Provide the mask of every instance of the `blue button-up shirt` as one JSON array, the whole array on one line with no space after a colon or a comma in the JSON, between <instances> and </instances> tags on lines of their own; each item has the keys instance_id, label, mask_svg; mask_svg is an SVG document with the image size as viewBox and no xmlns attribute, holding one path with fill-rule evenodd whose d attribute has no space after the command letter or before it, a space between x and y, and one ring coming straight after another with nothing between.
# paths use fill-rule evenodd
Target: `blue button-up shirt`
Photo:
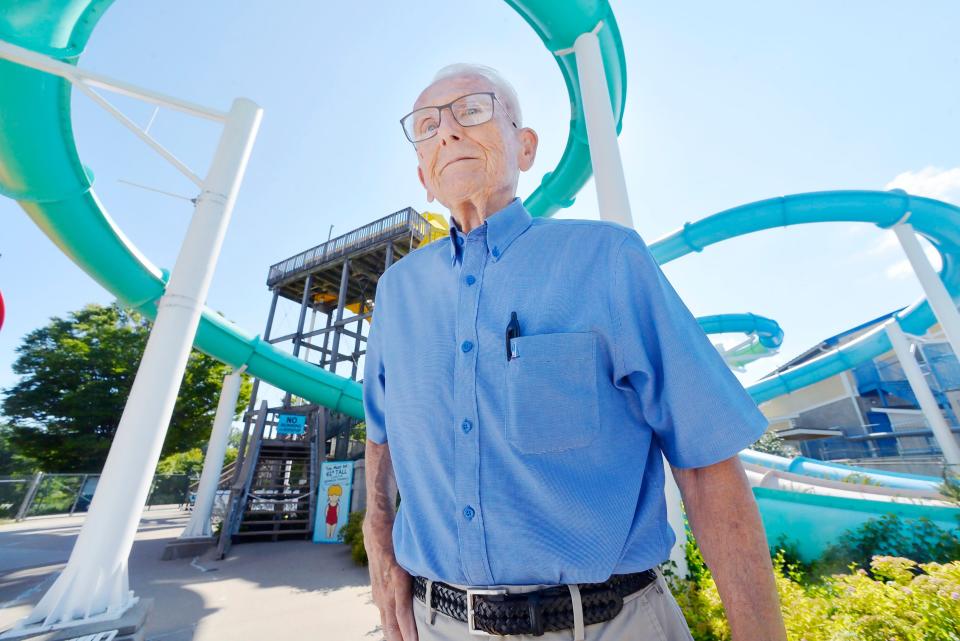
<instances>
[{"instance_id":1,"label":"blue button-up shirt","mask_svg":"<svg viewBox=\"0 0 960 641\"><path fill-rule=\"evenodd\" d=\"M666 518L662 453L676 468L702 467L727 459L760 438L768 423L663 274L637 231L606 221L532 218L517 198L465 235L451 218L450 240L427 244L389 267L379 280L365 360L363 393L367 438L378 444L388 443L401 501L392 532L397 562L410 573L464 586L601 582L613 574L646 570L667 559L675 538ZM505 329L516 311L520 334L507 343Z\"/></svg>"}]
</instances>

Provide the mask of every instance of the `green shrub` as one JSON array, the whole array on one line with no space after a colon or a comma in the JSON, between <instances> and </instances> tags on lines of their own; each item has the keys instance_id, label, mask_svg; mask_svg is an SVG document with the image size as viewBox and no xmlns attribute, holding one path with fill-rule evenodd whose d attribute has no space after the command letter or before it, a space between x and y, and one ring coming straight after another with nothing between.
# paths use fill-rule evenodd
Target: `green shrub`
<instances>
[{"instance_id":1,"label":"green shrub","mask_svg":"<svg viewBox=\"0 0 960 641\"><path fill-rule=\"evenodd\" d=\"M791 546L777 550L773 558L774 574L788 641L960 641L960 562L956 556L946 562L921 563L895 555L873 555L861 569L851 562L841 573L817 574L826 566L822 562L811 565L800 562ZM731 641L730 631L717 587L692 537L687 534L686 557L691 570L689 578L668 577L668 584L683 612L695 641ZM930 522L909 524L887 519L869 522L854 532L848 532L847 545L854 541L870 542L878 547L895 542L910 534L926 536L928 544L933 541L933 554L948 554L950 532L932 532ZM896 526L907 530L895 533ZM840 554L840 546L833 553Z\"/></svg>"},{"instance_id":2,"label":"green shrub","mask_svg":"<svg viewBox=\"0 0 960 641\"><path fill-rule=\"evenodd\" d=\"M347 523L341 528L338 534L338 539L350 546L352 560L359 565L366 566L368 562L366 551L364 545L362 527L365 511L356 511L349 514Z\"/></svg>"},{"instance_id":3,"label":"green shrub","mask_svg":"<svg viewBox=\"0 0 960 641\"><path fill-rule=\"evenodd\" d=\"M195 448L182 452L173 453L159 460L156 470L156 474L185 474L194 478L199 478L203 469L205 455L201 448ZM227 466L237 458L237 448L228 446L224 456L223 467Z\"/></svg>"},{"instance_id":4,"label":"green shrub","mask_svg":"<svg viewBox=\"0 0 960 641\"><path fill-rule=\"evenodd\" d=\"M816 564L819 574L826 575L844 570L852 564L859 569L869 570L873 556L894 556L908 558L920 563L936 562L941 563L960 560L960 541L957 530L950 531L944 530L928 519L922 517L918 519L902 519L892 514L887 514L878 519L870 519L855 530L848 530L833 545L828 548Z\"/></svg>"},{"instance_id":5,"label":"green shrub","mask_svg":"<svg viewBox=\"0 0 960 641\"><path fill-rule=\"evenodd\" d=\"M202 473L204 455L200 448L195 448L182 452L173 453L161 459L158 463L156 470L156 474L186 474L190 476L198 477Z\"/></svg>"},{"instance_id":6,"label":"green shrub","mask_svg":"<svg viewBox=\"0 0 960 641\"><path fill-rule=\"evenodd\" d=\"M816 563L805 562L802 558L797 542L789 538L782 533L770 550L771 558L775 560L779 557L785 568L789 568L789 576L798 582L806 584L812 580L817 573Z\"/></svg>"},{"instance_id":7,"label":"green shrub","mask_svg":"<svg viewBox=\"0 0 960 641\"><path fill-rule=\"evenodd\" d=\"M774 430L768 430L749 448L755 451L790 458L798 455L799 452L778 435Z\"/></svg>"},{"instance_id":8,"label":"green shrub","mask_svg":"<svg viewBox=\"0 0 960 641\"><path fill-rule=\"evenodd\" d=\"M938 488L939 492L943 495L945 499L959 506L960 506L960 476L952 475L945 467L942 473L943 482Z\"/></svg>"},{"instance_id":9,"label":"green shrub","mask_svg":"<svg viewBox=\"0 0 960 641\"><path fill-rule=\"evenodd\" d=\"M841 479L842 482L854 484L874 486L882 486L882 483L874 479L870 476L866 474L858 472L854 472L847 475Z\"/></svg>"}]
</instances>

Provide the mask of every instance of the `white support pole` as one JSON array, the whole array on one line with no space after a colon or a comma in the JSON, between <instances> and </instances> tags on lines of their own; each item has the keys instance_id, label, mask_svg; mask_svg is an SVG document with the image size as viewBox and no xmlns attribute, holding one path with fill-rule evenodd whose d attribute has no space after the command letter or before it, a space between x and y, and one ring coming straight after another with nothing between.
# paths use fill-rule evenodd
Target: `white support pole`
<instances>
[{"instance_id":1,"label":"white support pole","mask_svg":"<svg viewBox=\"0 0 960 641\"><path fill-rule=\"evenodd\" d=\"M952 433L914 356L910 351L910 342L895 318L886 325L886 331L902 368L924 414L942 451L946 464L956 471L960 470L960 445Z\"/></svg>"},{"instance_id":2,"label":"white support pole","mask_svg":"<svg viewBox=\"0 0 960 641\"><path fill-rule=\"evenodd\" d=\"M249 158L263 110L250 100L234 100L193 216L164 295L159 300L157 316L86 519L64 570L32 611L8 632L13 635L27 631L42 631L117 618L139 600L128 587L127 562L176 399L234 203Z\"/></svg>"},{"instance_id":3,"label":"white support pole","mask_svg":"<svg viewBox=\"0 0 960 641\"><path fill-rule=\"evenodd\" d=\"M4 59L63 78L72 82L105 89L118 94L177 110L190 115L218 122L225 122L229 114L134 85L96 72L89 71L6 41L0 39L0 59Z\"/></svg>"},{"instance_id":4,"label":"white support pole","mask_svg":"<svg viewBox=\"0 0 960 641\"><path fill-rule=\"evenodd\" d=\"M686 561L686 529L684 523L682 503L682 497L667 459L663 456L664 475L665 485L664 490L668 522L676 538L675 543L670 553L669 559L675 563L679 578L687 577L689 570Z\"/></svg>"},{"instance_id":5,"label":"white support pole","mask_svg":"<svg viewBox=\"0 0 960 641\"><path fill-rule=\"evenodd\" d=\"M222 470L224 457L228 446L230 431L242 382L242 371L239 370L225 376L200 479L195 503L189 522L178 539L205 538L213 536L210 519Z\"/></svg>"},{"instance_id":6,"label":"white support pole","mask_svg":"<svg viewBox=\"0 0 960 641\"><path fill-rule=\"evenodd\" d=\"M599 215L602 220L615 222L632 229L634 225L627 192L625 177L620 154L613 111L606 79L606 75L596 30L579 35L574 43L573 51L575 55L598 202ZM663 457L665 484L665 497L668 521L676 537L676 543L671 551L670 559L675 562L679 576L684 577L688 572L685 556L686 531L683 521L680 492L673 477L668 461Z\"/></svg>"},{"instance_id":7,"label":"white support pole","mask_svg":"<svg viewBox=\"0 0 960 641\"><path fill-rule=\"evenodd\" d=\"M627 187L620 154L614 117L598 38L592 31L577 36L573 48L575 55L594 178L597 193L600 217L620 224L630 228L634 228L627 192Z\"/></svg>"},{"instance_id":8,"label":"white support pole","mask_svg":"<svg viewBox=\"0 0 960 641\"><path fill-rule=\"evenodd\" d=\"M927 299L951 346L955 356L960 357L960 314L948 291L928 260L911 225L907 223L894 225L893 230L896 234L926 295Z\"/></svg>"}]
</instances>

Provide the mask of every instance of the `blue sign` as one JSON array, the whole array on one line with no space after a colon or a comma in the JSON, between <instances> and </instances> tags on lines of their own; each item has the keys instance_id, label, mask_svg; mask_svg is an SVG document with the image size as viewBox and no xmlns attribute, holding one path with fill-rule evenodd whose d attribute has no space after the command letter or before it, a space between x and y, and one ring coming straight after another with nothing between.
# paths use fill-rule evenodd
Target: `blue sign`
<instances>
[{"instance_id":1,"label":"blue sign","mask_svg":"<svg viewBox=\"0 0 960 641\"><path fill-rule=\"evenodd\" d=\"M277 435L303 435L305 432L305 426L306 416L301 414L280 414L278 418L277 427Z\"/></svg>"},{"instance_id":2,"label":"blue sign","mask_svg":"<svg viewBox=\"0 0 960 641\"><path fill-rule=\"evenodd\" d=\"M339 531L346 523L349 516L354 465L354 461L324 461L321 466L316 515L313 536L313 543L336 543Z\"/></svg>"}]
</instances>

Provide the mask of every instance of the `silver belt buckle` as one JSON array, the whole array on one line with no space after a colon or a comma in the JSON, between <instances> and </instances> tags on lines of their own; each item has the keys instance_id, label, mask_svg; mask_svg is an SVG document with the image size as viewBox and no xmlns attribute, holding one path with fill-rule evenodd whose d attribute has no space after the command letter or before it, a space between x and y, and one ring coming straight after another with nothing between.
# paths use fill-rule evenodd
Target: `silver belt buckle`
<instances>
[{"instance_id":1,"label":"silver belt buckle","mask_svg":"<svg viewBox=\"0 0 960 641\"><path fill-rule=\"evenodd\" d=\"M467 621L469 633L478 636L491 636L491 633L481 630L475 629L475 623L473 607L473 596L478 595L486 595L507 594L507 589L466 589L466 595Z\"/></svg>"}]
</instances>

